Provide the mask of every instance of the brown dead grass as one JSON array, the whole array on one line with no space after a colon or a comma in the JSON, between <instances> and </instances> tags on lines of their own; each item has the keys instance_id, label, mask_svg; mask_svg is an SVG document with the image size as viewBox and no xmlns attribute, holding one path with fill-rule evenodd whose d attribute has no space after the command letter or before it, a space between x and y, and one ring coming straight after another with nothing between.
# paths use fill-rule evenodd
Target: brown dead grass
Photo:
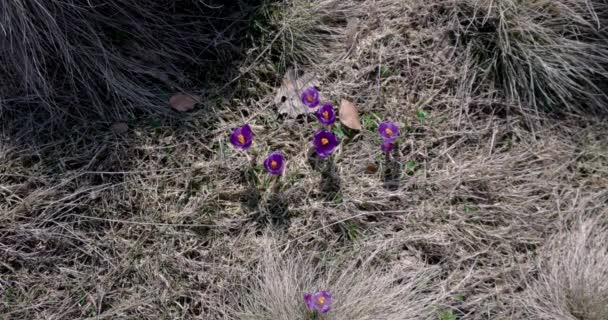
<instances>
[{"instance_id":1,"label":"brown dead grass","mask_svg":"<svg viewBox=\"0 0 608 320\"><path fill-rule=\"evenodd\" d=\"M249 292L243 297L236 313L241 319L304 319L305 307L302 302L304 292L329 289L334 297L331 310L323 319L435 319L437 306L442 297L435 281L439 274L439 267L429 268L412 260L403 260L398 263L384 259L380 250L370 251L365 247L359 248L359 252L355 255L344 252L338 256L328 252L313 256L291 251L283 253L276 250L278 243L272 240L259 242L266 247L262 253L258 267L253 269L254 276L248 285Z\"/></svg>"},{"instance_id":2,"label":"brown dead grass","mask_svg":"<svg viewBox=\"0 0 608 320\"><path fill-rule=\"evenodd\" d=\"M68 133L33 126L35 119L26 119L18 126L3 126L0 148L0 314L10 319L173 319L177 318L239 319L238 312L257 310L272 297L255 295L270 275L263 270L278 270L287 280L317 282L324 278L298 278L302 260L315 267L323 256L340 262L349 257L364 260L373 251L378 256L366 268L353 269L353 278L377 270L416 266L411 283L417 283L414 274L438 273L428 278L427 292L394 287L433 305L430 310L448 309L463 319L526 318L517 303L536 273L534 256L553 234L570 226L582 215L594 216L607 206L608 128L601 121L580 116L568 119L538 118L488 92L477 92L461 81L466 68L452 62L453 48L430 14L442 11L442 3L398 2L390 0L351 2L327 0L287 2L286 18L273 45L253 49L246 74L238 80L255 93L228 101L205 101L202 108L179 119L140 119L130 124L130 131L121 135L112 134L109 123L96 122L72 128ZM324 95L334 103L345 97L356 101L366 129L341 143L330 175L318 170L309 159L310 138L318 125L313 119L278 119L271 89L279 84L282 76L272 60L278 42L290 49L290 34L304 33L313 40L318 29L324 30L304 62L295 54L284 59L320 76ZM287 157L287 171L281 179L278 195L271 191L271 180L259 167L254 171L259 183L253 188L247 175L248 159L228 146L228 133L246 121L253 127L258 165L267 153L280 149ZM390 118L405 128L392 163L381 158L374 122ZM321 19L313 31L291 24L302 10ZM355 46L347 49L347 17L359 18ZM272 293L297 297L303 293L285 290ZM259 253L270 247L275 258L267 259ZM327 188L328 182L339 183L340 188ZM335 288L339 300L345 288ZM298 308L294 299L288 306Z\"/></svg>"},{"instance_id":3,"label":"brown dead grass","mask_svg":"<svg viewBox=\"0 0 608 320\"><path fill-rule=\"evenodd\" d=\"M608 285L606 281L608 277L608 233L606 229L606 215L603 220L595 218L586 220L581 219L570 232L564 231L553 238L542 251L538 266L538 276L530 286L520 303L526 308L528 318L541 319L582 319L599 320L608 318Z\"/></svg>"}]
</instances>

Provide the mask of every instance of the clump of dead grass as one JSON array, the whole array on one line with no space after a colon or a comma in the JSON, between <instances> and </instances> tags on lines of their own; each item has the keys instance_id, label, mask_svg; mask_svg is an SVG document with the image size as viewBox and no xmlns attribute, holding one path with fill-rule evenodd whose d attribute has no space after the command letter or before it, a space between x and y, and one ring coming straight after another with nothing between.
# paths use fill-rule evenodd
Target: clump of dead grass
<instances>
[{"instance_id":1,"label":"clump of dead grass","mask_svg":"<svg viewBox=\"0 0 608 320\"><path fill-rule=\"evenodd\" d=\"M600 84L608 78L608 47L604 29L607 21L607 7L604 1L585 0L581 1L553 0L516 1L512 0L490 1L475 1L465 0L449 3L450 27L459 63L468 70L463 81L471 82L471 87L489 92L496 90L505 98L523 106L566 113L580 113L586 111L606 111L606 100L605 88Z\"/></svg>"},{"instance_id":2,"label":"clump of dead grass","mask_svg":"<svg viewBox=\"0 0 608 320\"><path fill-rule=\"evenodd\" d=\"M608 230L606 226L606 222L596 218L580 222L570 231L566 231L554 236L548 244L542 249L538 262L538 276L530 284L528 289L519 303L524 306L530 318L539 319L557 319L600 320L608 318Z\"/></svg>"},{"instance_id":3,"label":"clump of dead grass","mask_svg":"<svg viewBox=\"0 0 608 320\"><path fill-rule=\"evenodd\" d=\"M68 110L76 115L91 110L102 116L115 115L127 116L125 112L158 110L166 105L169 95L175 91L188 89L210 78L200 70L211 69L219 56L227 65L239 50L239 42L243 37L237 34L254 7L220 2L139 0L127 2L111 1L95 4L88 2L45 1L33 3L17 0L7 2L0 10L0 73L3 79L0 85L0 93L3 97L2 110L12 109L19 110L29 105L41 105L58 115Z\"/></svg>"},{"instance_id":4,"label":"clump of dead grass","mask_svg":"<svg viewBox=\"0 0 608 320\"><path fill-rule=\"evenodd\" d=\"M374 266L372 262L378 251L366 256L350 255L337 258L331 253L316 255L298 253L293 250L281 253L275 241L270 241L253 274L252 283L243 290L247 293L242 297L236 314L242 319L304 319L306 309L303 298L304 293L327 289L333 297L331 309L322 319L335 320L358 319L364 320L381 319L391 320L401 319L433 319L441 297L441 292L433 281L438 279L437 268L427 268L423 265L398 266L393 264L391 268Z\"/></svg>"}]
</instances>

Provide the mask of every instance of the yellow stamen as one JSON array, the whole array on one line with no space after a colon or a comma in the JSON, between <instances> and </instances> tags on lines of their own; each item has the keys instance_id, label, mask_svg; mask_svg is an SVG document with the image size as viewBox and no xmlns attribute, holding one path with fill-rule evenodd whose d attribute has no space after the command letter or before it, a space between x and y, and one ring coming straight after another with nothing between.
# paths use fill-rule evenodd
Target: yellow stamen
<instances>
[{"instance_id":1,"label":"yellow stamen","mask_svg":"<svg viewBox=\"0 0 608 320\"><path fill-rule=\"evenodd\" d=\"M329 115L328 111L323 111L322 114L325 119L329 119Z\"/></svg>"},{"instance_id":2,"label":"yellow stamen","mask_svg":"<svg viewBox=\"0 0 608 320\"><path fill-rule=\"evenodd\" d=\"M311 95L307 95L306 99L307 99L308 102L312 102L314 101L314 97Z\"/></svg>"},{"instance_id":3,"label":"yellow stamen","mask_svg":"<svg viewBox=\"0 0 608 320\"><path fill-rule=\"evenodd\" d=\"M326 298L322 296L318 298L318 303L322 305L323 304L325 303L326 299Z\"/></svg>"},{"instance_id":4,"label":"yellow stamen","mask_svg":"<svg viewBox=\"0 0 608 320\"><path fill-rule=\"evenodd\" d=\"M329 142L330 141L326 138L322 138L321 140L321 144L323 145L327 145Z\"/></svg>"},{"instance_id":5,"label":"yellow stamen","mask_svg":"<svg viewBox=\"0 0 608 320\"><path fill-rule=\"evenodd\" d=\"M246 140L243 134L239 134L238 133L237 138L240 144L245 144Z\"/></svg>"},{"instance_id":6,"label":"yellow stamen","mask_svg":"<svg viewBox=\"0 0 608 320\"><path fill-rule=\"evenodd\" d=\"M385 132L389 137L392 137L393 133L394 134L392 130L388 128L387 129L386 127Z\"/></svg>"},{"instance_id":7,"label":"yellow stamen","mask_svg":"<svg viewBox=\"0 0 608 320\"><path fill-rule=\"evenodd\" d=\"M273 169L277 169L278 165L277 161L273 160L272 160L270 164L270 167Z\"/></svg>"}]
</instances>

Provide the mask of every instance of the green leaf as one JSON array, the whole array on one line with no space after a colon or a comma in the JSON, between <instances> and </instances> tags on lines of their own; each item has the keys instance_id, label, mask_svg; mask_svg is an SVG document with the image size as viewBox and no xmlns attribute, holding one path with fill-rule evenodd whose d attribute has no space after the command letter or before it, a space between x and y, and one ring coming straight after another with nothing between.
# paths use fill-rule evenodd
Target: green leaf
<instances>
[{"instance_id":1,"label":"green leaf","mask_svg":"<svg viewBox=\"0 0 608 320\"><path fill-rule=\"evenodd\" d=\"M360 237L361 233L358 227L355 223L348 221L347 220L344 224L344 228L346 229L346 233L347 237L350 241L355 241Z\"/></svg>"},{"instance_id":2,"label":"green leaf","mask_svg":"<svg viewBox=\"0 0 608 320\"><path fill-rule=\"evenodd\" d=\"M338 193L334 196L333 202L338 205L343 203L344 200L342 194Z\"/></svg>"},{"instance_id":3,"label":"green leaf","mask_svg":"<svg viewBox=\"0 0 608 320\"><path fill-rule=\"evenodd\" d=\"M473 204L465 203L464 208L464 212L467 213L475 212L479 210L479 208Z\"/></svg>"},{"instance_id":4,"label":"green leaf","mask_svg":"<svg viewBox=\"0 0 608 320\"><path fill-rule=\"evenodd\" d=\"M406 162L406 172L409 174L414 174L417 169L419 165L415 160L410 160Z\"/></svg>"},{"instance_id":5,"label":"green leaf","mask_svg":"<svg viewBox=\"0 0 608 320\"><path fill-rule=\"evenodd\" d=\"M5 301L10 305L10 304L14 303L16 299L15 296L16 296L15 291L16 290L11 287L9 287L5 290L4 297Z\"/></svg>"},{"instance_id":6,"label":"green leaf","mask_svg":"<svg viewBox=\"0 0 608 320\"><path fill-rule=\"evenodd\" d=\"M386 78L392 75L392 71L391 70L388 66L384 65L383 64L380 68L380 75L382 78Z\"/></svg>"},{"instance_id":7,"label":"green leaf","mask_svg":"<svg viewBox=\"0 0 608 320\"><path fill-rule=\"evenodd\" d=\"M379 124L379 119L377 115L375 114L369 114L365 115L361 118L362 124L365 129L369 131L376 131L377 128Z\"/></svg>"},{"instance_id":8,"label":"green leaf","mask_svg":"<svg viewBox=\"0 0 608 320\"><path fill-rule=\"evenodd\" d=\"M456 295L455 299L460 302L464 302L466 298L465 298L464 294L460 293Z\"/></svg>"},{"instance_id":9,"label":"green leaf","mask_svg":"<svg viewBox=\"0 0 608 320\"><path fill-rule=\"evenodd\" d=\"M346 135L343 130L341 126L339 126L333 125L331 131L341 140L343 140L346 136Z\"/></svg>"},{"instance_id":10,"label":"green leaf","mask_svg":"<svg viewBox=\"0 0 608 320\"><path fill-rule=\"evenodd\" d=\"M451 310L447 310L440 313L439 318L439 320L457 320L457 317L453 314Z\"/></svg>"},{"instance_id":11,"label":"green leaf","mask_svg":"<svg viewBox=\"0 0 608 320\"><path fill-rule=\"evenodd\" d=\"M417 120L421 121L421 122L426 120L428 117L428 113L422 110L417 110L416 112L416 116Z\"/></svg>"}]
</instances>

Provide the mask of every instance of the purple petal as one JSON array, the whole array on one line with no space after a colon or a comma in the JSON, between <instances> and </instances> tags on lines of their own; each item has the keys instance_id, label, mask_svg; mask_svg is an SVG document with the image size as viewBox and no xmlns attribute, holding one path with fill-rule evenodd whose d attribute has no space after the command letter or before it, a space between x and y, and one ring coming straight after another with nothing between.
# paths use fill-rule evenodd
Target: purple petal
<instances>
[{"instance_id":1,"label":"purple petal","mask_svg":"<svg viewBox=\"0 0 608 320\"><path fill-rule=\"evenodd\" d=\"M332 301L332 296L326 291L319 291L314 293L312 299L315 304L315 309L322 313L326 313L330 310Z\"/></svg>"},{"instance_id":2,"label":"purple petal","mask_svg":"<svg viewBox=\"0 0 608 320\"><path fill-rule=\"evenodd\" d=\"M386 153L390 153L392 151L393 147L393 143L390 142L386 142L381 145L381 150Z\"/></svg>"},{"instance_id":3,"label":"purple petal","mask_svg":"<svg viewBox=\"0 0 608 320\"><path fill-rule=\"evenodd\" d=\"M248 125L250 124L244 124L241 129L241 133L247 138L245 139L251 139L252 137L252 131L250 126Z\"/></svg>"},{"instance_id":4,"label":"purple petal","mask_svg":"<svg viewBox=\"0 0 608 320\"><path fill-rule=\"evenodd\" d=\"M338 138L331 132L327 130L321 130L316 132L313 138L313 144L317 153L321 157L326 157L330 155L335 150L339 143Z\"/></svg>"},{"instance_id":5,"label":"purple petal","mask_svg":"<svg viewBox=\"0 0 608 320\"><path fill-rule=\"evenodd\" d=\"M234 129L230 137L230 142L235 146L239 147L240 145L240 143L238 139L238 135L240 131L238 128L236 129Z\"/></svg>"},{"instance_id":6,"label":"purple petal","mask_svg":"<svg viewBox=\"0 0 608 320\"><path fill-rule=\"evenodd\" d=\"M325 305L323 306L319 308L318 307L318 311L322 313L326 313L330 311L331 306L329 305Z\"/></svg>"},{"instance_id":7,"label":"purple petal","mask_svg":"<svg viewBox=\"0 0 608 320\"><path fill-rule=\"evenodd\" d=\"M316 115L318 119L322 124L326 125L330 125L334 123L336 119L336 115L333 106L330 104L325 104L317 110Z\"/></svg>"},{"instance_id":8,"label":"purple petal","mask_svg":"<svg viewBox=\"0 0 608 320\"><path fill-rule=\"evenodd\" d=\"M392 142L397 139L398 133L399 135L399 129L398 127L395 123L388 121L381 123L378 128L379 133L383 139L387 142Z\"/></svg>"},{"instance_id":9,"label":"purple petal","mask_svg":"<svg viewBox=\"0 0 608 320\"><path fill-rule=\"evenodd\" d=\"M233 132L230 137L230 142L236 147L243 150L247 149L251 146L252 142L253 135L250 127L247 123L240 128L233 129ZM240 137L241 135L243 141L241 141Z\"/></svg>"},{"instance_id":10,"label":"purple petal","mask_svg":"<svg viewBox=\"0 0 608 320\"><path fill-rule=\"evenodd\" d=\"M305 293L304 295L304 299L308 310L314 310L314 303L312 299L312 294L310 293Z\"/></svg>"},{"instance_id":11,"label":"purple petal","mask_svg":"<svg viewBox=\"0 0 608 320\"><path fill-rule=\"evenodd\" d=\"M301 95L301 101L306 105L311 108L312 108L316 107L319 103L319 93L315 87L310 87L303 91Z\"/></svg>"},{"instance_id":12,"label":"purple petal","mask_svg":"<svg viewBox=\"0 0 608 320\"><path fill-rule=\"evenodd\" d=\"M282 173L283 169L283 164L284 160L282 154L278 152L276 152L267 157L264 162L264 166L269 173L275 175L279 175ZM273 161L274 163L274 168L273 165Z\"/></svg>"}]
</instances>

